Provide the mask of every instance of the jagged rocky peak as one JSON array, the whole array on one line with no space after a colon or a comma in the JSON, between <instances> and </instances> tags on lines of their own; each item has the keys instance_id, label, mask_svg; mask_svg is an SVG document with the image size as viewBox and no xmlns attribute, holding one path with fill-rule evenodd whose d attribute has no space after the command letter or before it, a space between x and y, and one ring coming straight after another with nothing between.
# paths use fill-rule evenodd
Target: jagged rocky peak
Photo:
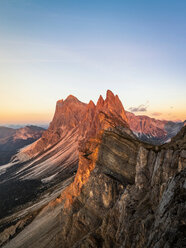
<instances>
[{"instance_id":1,"label":"jagged rocky peak","mask_svg":"<svg viewBox=\"0 0 186 248\"><path fill-rule=\"evenodd\" d=\"M35 208L29 208L28 216L19 218L14 216L8 228L6 223L6 230L0 234L0 242L6 242L10 236L14 239L5 245L6 248L25 247L48 247L63 248L76 247L112 247L116 248L121 247L126 248L130 247L143 248L185 247L185 193L186 161L186 126L181 131L170 143L159 146L155 146L141 142L132 135L130 130L126 128L118 128L118 126L127 127L127 119L125 111L117 95L116 96L109 90L104 100L101 95L96 105L91 101L86 105L71 97L59 103L61 109L55 115L50 127L36 144L38 150L60 140L56 147L52 147L51 152L46 156L31 162L31 169L36 165L35 169L40 173L45 169L45 165L51 169L55 168L55 174L61 166L69 169L73 167L75 162L79 161L77 172L74 176L72 181L64 182L60 192L47 202L42 203L37 213ZM59 176L61 184L62 176L68 172L63 170ZM82 114L80 119L78 110L82 104ZM43 160L48 157L48 161L43 164ZM77 126L69 126L73 123ZM55 188L49 188L51 192ZM50 196L47 191L47 198ZM27 171L23 171L24 176ZM13 237L18 232L17 236Z\"/></svg>"},{"instance_id":2,"label":"jagged rocky peak","mask_svg":"<svg viewBox=\"0 0 186 248\"><path fill-rule=\"evenodd\" d=\"M97 107L100 106L102 107L104 104L104 100L102 96L101 94L98 100L96 105Z\"/></svg>"},{"instance_id":3,"label":"jagged rocky peak","mask_svg":"<svg viewBox=\"0 0 186 248\"><path fill-rule=\"evenodd\" d=\"M80 101L74 96L70 95L64 100L59 100L56 105L56 109L53 120L52 121L50 125L49 129L54 129L63 126L68 126L68 130L74 127L79 126L84 122L89 122L94 121L91 119L93 118L101 112L102 112L108 115L113 115L118 117L122 119L127 122L127 118L122 104L117 95L115 96L109 89L106 94L106 98L105 101L101 95L100 96L96 105L94 103L91 99L88 104L86 104ZM94 112L94 116L92 113L92 118L90 119L86 120L87 116L87 112L91 112L89 111Z\"/></svg>"},{"instance_id":4,"label":"jagged rocky peak","mask_svg":"<svg viewBox=\"0 0 186 248\"><path fill-rule=\"evenodd\" d=\"M100 96L98 100L97 105L96 105L98 109L106 113L116 117L116 116L120 118L126 122L127 124L128 122L128 120L123 106L118 96L113 94L112 91L108 90L107 89L106 97L105 101L101 95Z\"/></svg>"},{"instance_id":5,"label":"jagged rocky peak","mask_svg":"<svg viewBox=\"0 0 186 248\"><path fill-rule=\"evenodd\" d=\"M109 99L114 99L115 97L112 91L111 90L107 90L106 97L107 99L111 98Z\"/></svg>"},{"instance_id":6,"label":"jagged rocky peak","mask_svg":"<svg viewBox=\"0 0 186 248\"><path fill-rule=\"evenodd\" d=\"M94 136L101 130L105 130L111 127L122 126L128 126L127 121L127 119L124 108L122 104L117 95L116 96L109 90L108 89L105 100L103 98L101 94L99 98L96 105L91 101L89 103L87 107L87 112L84 119L83 119L81 127L82 126L83 127L82 131L86 130L85 133L84 137L87 138Z\"/></svg>"},{"instance_id":7,"label":"jagged rocky peak","mask_svg":"<svg viewBox=\"0 0 186 248\"><path fill-rule=\"evenodd\" d=\"M80 101L74 96L70 95L64 100L59 100L56 105L56 109L53 120L51 124L57 120L55 119L59 119L63 120L60 125L67 124L65 121L69 121L70 118L73 118L79 121L83 120L86 114L86 112L90 109L95 109L95 112L100 112L100 111L104 112L108 114L117 115L127 122L127 119L124 108L118 96L113 94L109 89L106 94L106 96L105 101L101 95L100 96L98 100L96 106L92 100L87 104L84 103Z\"/></svg>"},{"instance_id":8,"label":"jagged rocky peak","mask_svg":"<svg viewBox=\"0 0 186 248\"><path fill-rule=\"evenodd\" d=\"M91 100L90 100L88 105L86 106L89 108L95 108L95 105L93 101Z\"/></svg>"},{"instance_id":9,"label":"jagged rocky peak","mask_svg":"<svg viewBox=\"0 0 186 248\"><path fill-rule=\"evenodd\" d=\"M53 129L58 128L62 126L68 126L69 130L70 129L76 126L81 119L86 109L86 104L80 101L75 97L71 95L69 95L64 101L62 100L58 101L56 105L56 109L53 120L52 121L50 125L49 129L51 128Z\"/></svg>"},{"instance_id":10,"label":"jagged rocky peak","mask_svg":"<svg viewBox=\"0 0 186 248\"><path fill-rule=\"evenodd\" d=\"M33 156L40 153L47 149L61 140L70 132L76 130L77 139L80 140L86 138L86 139L97 134L100 130L118 126L127 126L127 119L124 108L122 104L117 95L114 95L109 89L106 94L105 101L102 96L100 96L96 105L94 103L92 100L87 104L80 101L74 96L70 95L64 100L57 101L55 113L52 121L49 126L48 130L45 131L40 139L34 144L25 150L29 156Z\"/></svg>"}]
</instances>

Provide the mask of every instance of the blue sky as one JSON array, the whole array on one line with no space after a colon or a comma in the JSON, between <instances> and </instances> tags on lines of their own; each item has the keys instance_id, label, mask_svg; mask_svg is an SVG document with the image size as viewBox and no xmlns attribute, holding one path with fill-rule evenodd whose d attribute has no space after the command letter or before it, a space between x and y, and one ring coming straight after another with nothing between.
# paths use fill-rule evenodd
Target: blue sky
<instances>
[{"instance_id":1,"label":"blue sky","mask_svg":"<svg viewBox=\"0 0 186 248\"><path fill-rule=\"evenodd\" d=\"M77 96L82 101L87 102L92 98L95 102L101 93L104 97L107 89L111 89L114 93L118 94L124 105L125 109L142 110L134 113L149 115L161 119L169 119L173 120L186 119L186 58L186 1L182 0L177 1L139 0L76 1L16 0L0 0L0 110L0 123L32 123L49 122L53 115L56 101L65 97L70 94Z\"/></svg>"}]
</instances>

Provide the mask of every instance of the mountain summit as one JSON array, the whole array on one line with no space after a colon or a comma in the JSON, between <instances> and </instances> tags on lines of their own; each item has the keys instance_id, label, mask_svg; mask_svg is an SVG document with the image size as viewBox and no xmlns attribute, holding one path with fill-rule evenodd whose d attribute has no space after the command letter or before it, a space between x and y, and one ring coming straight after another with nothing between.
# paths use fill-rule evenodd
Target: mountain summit
<instances>
[{"instance_id":1,"label":"mountain summit","mask_svg":"<svg viewBox=\"0 0 186 248\"><path fill-rule=\"evenodd\" d=\"M95 106L94 102L92 100L87 104L80 101L74 96L70 95L64 100L57 101L55 113L52 121L47 131L45 131L40 139L35 143L29 147L21 151L32 157L35 156L49 148L51 146L58 143L62 139L70 132L78 134L76 140L79 140L93 136L101 129L106 129L112 126L128 126L128 122L124 108L118 96L113 94L109 89L106 94L106 99L104 100L101 94Z\"/></svg>"},{"instance_id":2,"label":"mountain summit","mask_svg":"<svg viewBox=\"0 0 186 248\"><path fill-rule=\"evenodd\" d=\"M20 150L20 151L13 160L20 163L24 162L26 163L15 175L26 179L33 179L37 178L43 180L46 178L54 176L61 180L61 177L72 175L77 169L79 158L78 148L87 140L92 137L94 137L102 130L106 130L114 128L128 128L128 122L124 108L118 96L113 94L109 89L104 100L101 94L96 105L92 100L87 104L80 101L74 96L70 95L64 100L57 101L55 113L47 131L43 132L42 137L32 144Z\"/></svg>"},{"instance_id":3,"label":"mountain summit","mask_svg":"<svg viewBox=\"0 0 186 248\"><path fill-rule=\"evenodd\" d=\"M168 143L160 146L156 146L139 141L129 128L125 110L117 95L107 90L106 99L100 96L96 105L92 100L87 105L71 95L66 99L57 101L54 117L47 131L45 131L40 139L20 151L11 163L0 167L0 244L7 248L30 247L28 248L43 247L67 248L72 247L125 247L147 248L160 247L183 247L184 240L184 197L186 157L186 127L182 128L181 132ZM150 129L153 136L155 124L149 129L145 129L146 125L152 122L144 121L144 117L132 117L129 122L133 119L138 120L136 128L137 134Z\"/></svg>"}]
</instances>

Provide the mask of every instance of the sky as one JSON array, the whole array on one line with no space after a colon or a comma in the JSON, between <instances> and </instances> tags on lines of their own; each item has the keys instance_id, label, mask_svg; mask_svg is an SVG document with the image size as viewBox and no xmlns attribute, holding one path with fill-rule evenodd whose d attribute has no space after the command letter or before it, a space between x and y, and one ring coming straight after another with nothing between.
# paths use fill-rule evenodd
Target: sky
<instances>
[{"instance_id":1,"label":"sky","mask_svg":"<svg viewBox=\"0 0 186 248\"><path fill-rule=\"evenodd\" d=\"M104 97L108 88L120 97L125 109L139 115L146 115L156 118L177 121L186 119L186 0L180 0L97 0L91 1L81 0L0 0L0 124L16 124L23 123L34 124L47 123L51 121L55 110L56 100L64 99L70 94L74 95L83 102L88 102L91 98L95 103L101 93Z\"/></svg>"}]
</instances>

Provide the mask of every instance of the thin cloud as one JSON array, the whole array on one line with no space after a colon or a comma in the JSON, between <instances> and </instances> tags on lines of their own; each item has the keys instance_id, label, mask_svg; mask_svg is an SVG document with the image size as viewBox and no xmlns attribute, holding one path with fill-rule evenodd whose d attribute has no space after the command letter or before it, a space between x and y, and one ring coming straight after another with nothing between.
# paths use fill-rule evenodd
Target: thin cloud
<instances>
[{"instance_id":1,"label":"thin cloud","mask_svg":"<svg viewBox=\"0 0 186 248\"><path fill-rule=\"evenodd\" d=\"M130 106L129 111L134 112L146 112L149 105L149 101L147 101L146 104L142 104L137 107L131 107Z\"/></svg>"},{"instance_id":2,"label":"thin cloud","mask_svg":"<svg viewBox=\"0 0 186 248\"><path fill-rule=\"evenodd\" d=\"M159 112L155 112L151 114L154 116L159 116L163 114Z\"/></svg>"}]
</instances>

